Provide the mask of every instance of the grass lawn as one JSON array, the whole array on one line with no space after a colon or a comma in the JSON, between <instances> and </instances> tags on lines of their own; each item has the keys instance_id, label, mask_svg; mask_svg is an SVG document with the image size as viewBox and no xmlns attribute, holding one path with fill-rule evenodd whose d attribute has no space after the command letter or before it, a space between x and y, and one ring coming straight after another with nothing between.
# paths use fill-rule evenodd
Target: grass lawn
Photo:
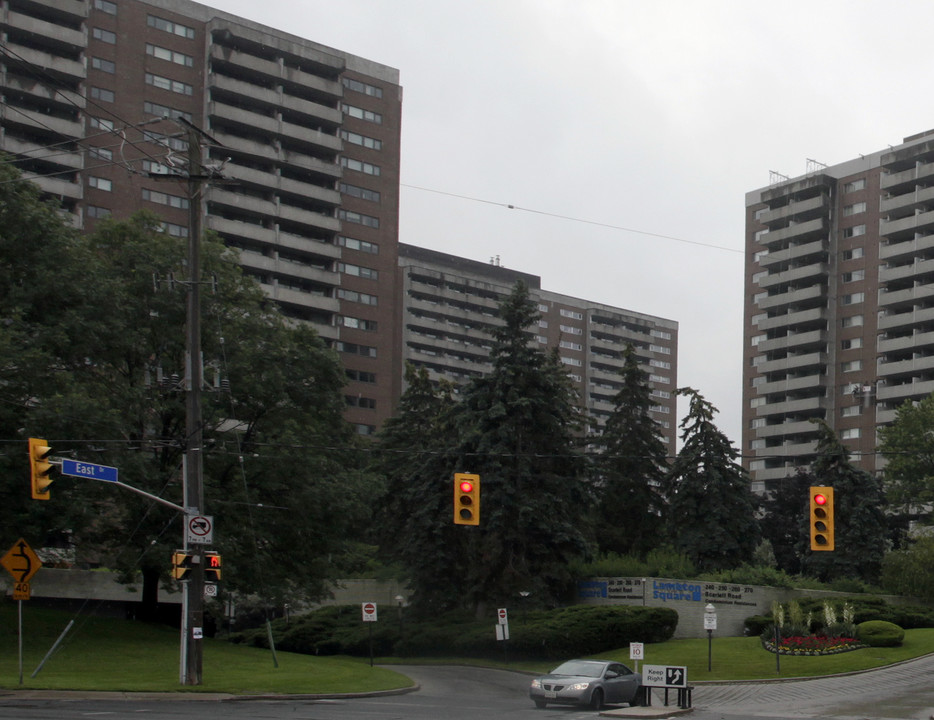
<instances>
[{"instance_id":1,"label":"grass lawn","mask_svg":"<svg viewBox=\"0 0 934 720\"><path fill-rule=\"evenodd\" d=\"M29 677L73 615L24 604L24 640L23 685L19 685L16 604L0 600L0 688L108 690L113 691L191 691L247 694L270 693L294 693L305 694L377 691L410 687L412 681L398 673L370 665L367 659L340 657L319 657L279 652L277 668L269 651L230 644L223 640L204 639L203 684L196 687L179 685L179 631L164 626L104 618L79 617L62 647L55 653L35 679ZM780 672L776 671L775 655L763 650L758 638L714 637L712 644L712 669L708 673L708 644L706 639L686 639L645 645L645 664L687 666L689 682L746 680L817 676L871 669L934 652L934 629L907 630L904 644L896 648L869 648L828 656L780 656ZM460 663L539 673L552 669L558 662L493 662L452 658L413 659L377 658L377 664ZM627 648L597 656L633 665Z\"/></svg>"},{"instance_id":2,"label":"grass lawn","mask_svg":"<svg viewBox=\"0 0 934 720\"><path fill-rule=\"evenodd\" d=\"M364 692L409 687L412 683L408 678L386 669L369 667L369 660L341 657L318 657L279 652L277 669L269 651L230 644L222 640L204 639L203 644L202 685L196 687L179 685L179 633L171 627L103 618L78 618L63 644L34 679L30 676L73 615L23 604L23 685L19 686L19 666L17 640L17 612L14 602L0 602L0 688L108 690L113 691L165 691L190 690L246 694L259 693L323 693Z\"/></svg>"}]
</instances>

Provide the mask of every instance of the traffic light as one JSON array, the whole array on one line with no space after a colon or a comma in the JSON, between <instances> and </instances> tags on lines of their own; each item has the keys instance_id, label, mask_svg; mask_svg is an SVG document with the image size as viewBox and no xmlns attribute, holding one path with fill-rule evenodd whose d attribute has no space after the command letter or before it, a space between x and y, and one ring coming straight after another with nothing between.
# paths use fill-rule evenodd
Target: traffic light
<instances>
[{"instance_id":1,"label":"traffic light","mask_svg":"<svg viewBox=\"0 0 934 720\"><path fill-rule=\"evenodd\" d=\"M826 486L814 486L809 488L810 508L809 515L810 537L810 547L812 551L834 551L834 491L832 487Z\"/></svg>"},{"instance_id":2,"label":"traffic light","mask_svg":"<svg viewBox=\"0 0 934 720\"><path fill-rule=\"evenodd\" d=\"M175 551L172 557L172 574L174 579L179 580L187 580L193 569L193 554L185 551Z\"/></svg>"},{"instance_id":3,"label":"traffic light","mask_svg":"<svg viewBox=\"0 0 934 720\"><path fill-rule=\"evenodd\" d=\"M479 525L480 503L480 476L475 474L454 473L454 523L460 525Z\"/></svg>"},{"instance_id":4,"label":"traffic light","mask_svg":"<svg viewBox=\"0 0 934 720\"><path fill-rule=\"evenodd\" d=\"M50 499L49 487L53 481L51 474L54 465L47 459L52 451L45 439L28 438L31 479L31 495L33 499L42 500Z\"/></svg>"},{"instance_id":5,"label":"traffic light","mask_svg":"<svg viewBox=\"0 0 934 720\"><path fill-rule=\"evenodd\" d=\"M208 551L204 553L205 557L205 563L204 570L206 582L215 583L221 581L221 555L213 551Z\"/></svg>"}]
</instances>

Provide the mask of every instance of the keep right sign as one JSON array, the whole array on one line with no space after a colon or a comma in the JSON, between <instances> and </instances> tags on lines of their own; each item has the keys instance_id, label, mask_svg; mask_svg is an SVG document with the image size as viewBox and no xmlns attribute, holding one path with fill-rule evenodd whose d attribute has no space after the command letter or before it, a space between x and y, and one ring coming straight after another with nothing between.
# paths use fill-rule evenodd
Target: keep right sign
<instances>
[{"instance_id":1,"label":"keep right sign","mask_svg":"<svg viewBox=\"0 0 934 720\"><path fill-rule=\"evenodd\" d=\"M687 687L687 670L686 666L676 666L644 665L642 669L642 677L643 685L653 687L666 687L683 688Z\"/></svg>"}]
</instances>

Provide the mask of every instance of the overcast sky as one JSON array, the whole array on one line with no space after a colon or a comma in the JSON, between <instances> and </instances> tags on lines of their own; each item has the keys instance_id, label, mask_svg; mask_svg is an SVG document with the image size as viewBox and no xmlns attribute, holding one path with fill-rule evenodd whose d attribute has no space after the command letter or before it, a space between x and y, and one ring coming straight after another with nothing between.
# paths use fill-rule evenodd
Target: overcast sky
<instances>
[{"instance_id":1,"label":"overcast sky","mask_svg":"<svg viewBox=\"0 0 934 720\"><path fill-rule=\"evenodd\" d=\"M931 53L934 1L790 0L780 3L698 0L465 0L213 0L205 4L398 69L404 89L400 241L482 261L498 255L503 266L539 275L548 290L674 320L680 325L678 385L695 387L720 410L718 425L739 448L741 423L744 194L769 183L769 170L793 177L806 173L808 158L831 165L899 143L903 138L934 127L934 58Z\"/></svg>"}]
</instances>

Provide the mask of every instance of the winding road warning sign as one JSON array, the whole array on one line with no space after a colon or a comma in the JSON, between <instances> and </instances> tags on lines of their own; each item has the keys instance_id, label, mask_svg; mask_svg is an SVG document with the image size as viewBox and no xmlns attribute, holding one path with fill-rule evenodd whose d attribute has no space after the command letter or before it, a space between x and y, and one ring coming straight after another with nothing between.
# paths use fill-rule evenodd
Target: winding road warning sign
<instances>
[{"instance_id":1,"label":"winding road warning sign","mask_svg":"<svg viewBox=\"0 0 934 720\"><path fill-rule=\"evenodd\" d=\"M39 569L42 565L41 561L25 540L21 538L0 558L0 563L11 575L16 583L27 583Z\"/></svg>"}]
</instances>

